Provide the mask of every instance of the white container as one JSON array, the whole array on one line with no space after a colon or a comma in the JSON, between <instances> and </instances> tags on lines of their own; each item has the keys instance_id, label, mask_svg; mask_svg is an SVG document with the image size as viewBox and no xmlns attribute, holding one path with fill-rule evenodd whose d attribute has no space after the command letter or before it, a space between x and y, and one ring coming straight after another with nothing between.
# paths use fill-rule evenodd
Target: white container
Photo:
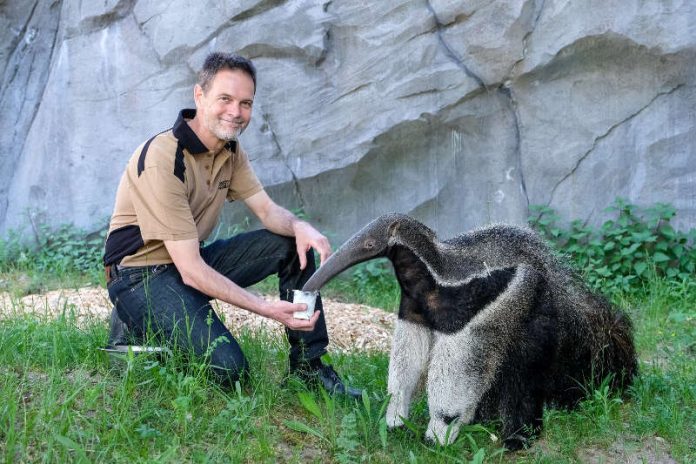
<instances>
[{"instance_id":1,"label":"white container","mask_svg":"<svg viewBox=\"0 0 696 464\"><path fill-rule=\"evenodd\" d=\"M317 295L318 297L318 291L311 292L307 292L300 290L293 290L293 303L303 303L307 305L306 311L298 311L294 313L293 317L297 319L303 319L308 320L313 316Z\"/></svg>"}]
</instances>

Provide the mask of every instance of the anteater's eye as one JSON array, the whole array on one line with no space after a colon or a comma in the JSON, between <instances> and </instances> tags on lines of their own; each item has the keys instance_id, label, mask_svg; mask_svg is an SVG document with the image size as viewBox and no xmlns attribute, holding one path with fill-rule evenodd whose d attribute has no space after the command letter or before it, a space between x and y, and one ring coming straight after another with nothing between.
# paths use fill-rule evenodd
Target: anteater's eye
<instances>
[{"instance_id":1,"label":"anteater's eye","mask_svg":"<svg viewBox=\"0 0 696 464\"><path fill-rule=\"evenodd\" d=\"M371 249L375 247L375 241L371 239L367 239L369 240L366 240L364 245L366 249Z\"/></svg>"},{"instance_id":2,"label":"anteater's eye","mask_svg":"<svg viewBox=\"0 0 696 464\"><path fill-rule=\"evenodd\" d=\"M447 415L441 415L441 418L446 425L450 425L454 421L459 419L459 415L451 415L453 416Z\"/></svg>"}]
</instances>

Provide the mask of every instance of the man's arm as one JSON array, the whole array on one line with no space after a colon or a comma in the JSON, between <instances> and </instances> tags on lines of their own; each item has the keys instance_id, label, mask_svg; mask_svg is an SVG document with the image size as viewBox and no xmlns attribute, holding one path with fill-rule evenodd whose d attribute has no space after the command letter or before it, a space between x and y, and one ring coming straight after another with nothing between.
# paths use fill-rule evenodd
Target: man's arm
<instances>
[{"instance_id":1,"label":"man's arm","mask_svg":"<svg viewBox=\"0 0 696 464\"><path fill-rule=\"evenodd\" d=\"M301 269L306 268L306 254L312 247L319 253L321 265L331 254L331 247L327 238L308 223L299 219L292 213L276 204L265 191L261 191L244 200L246 204L268 230L277 234L295 238L300 262Z\"/></svg>"},{"instance_id":2,"label":"man's arm","mask_svg":"<svg viewBox=\"0 0 696 464\"><path fill-rule=\"evenodd\" d=\"M302 311L304 305L298 305L285 301L269 302L243 289L209 266L202 258L199 251L199 242L195 239L176 241L163 241L185 284L198 290L207 295L280 322L292 330L311 331L319 317L319 312L315 312L310 320L295 319L293 316L295 311Z\"/></svg>"}]
</instances>

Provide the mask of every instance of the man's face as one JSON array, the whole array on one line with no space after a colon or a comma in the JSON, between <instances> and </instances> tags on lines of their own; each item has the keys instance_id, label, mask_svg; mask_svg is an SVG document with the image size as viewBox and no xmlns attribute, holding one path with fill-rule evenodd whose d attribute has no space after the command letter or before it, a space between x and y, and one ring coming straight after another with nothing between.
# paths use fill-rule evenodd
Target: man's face
<instances>
[{"instance_id":1,"label":"man's face","mask_svg":"<svg viewBox=\"0 0 696 464\"><path fill-rule=\"evenodd\" d=\"M239 70L221 70L214 77L207 91L204 91L196 84L195 97L198 111L202 117L201 119L206 129L218 139L225 141L233 140L243 132L250 122L254 95L254 83L250 76Z\"/></svg>"}]
</instances>

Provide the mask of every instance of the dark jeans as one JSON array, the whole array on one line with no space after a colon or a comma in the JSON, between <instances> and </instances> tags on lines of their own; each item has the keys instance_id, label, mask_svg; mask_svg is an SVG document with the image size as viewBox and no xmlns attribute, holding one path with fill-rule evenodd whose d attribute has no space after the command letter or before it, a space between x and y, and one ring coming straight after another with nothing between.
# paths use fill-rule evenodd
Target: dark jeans
<instances>
[{"instance_id":1,"label":"dark jeans","mask_svg":"<svg viewBox=\"0 0 696 464\"><path fill-rule=\"evenodd\" d=\"M109 295L120 317L136 337L155 336L171 347L201 356L209 356L211 370L221 383L232 386L248 369L248 364L238 343L221 321L210 304L210 297L184 284L175 266L171 264L144 267L120 268L108 286ZM308 252L306 269L301 272L294 239L259 230L238 235L229 239L219 240L201 249L201 255L206 263L241 287L248 287L273 274L278 274L280 298L287 301L292 300L292 290L301 288L315 270L313 252ZM290 347L290 364L293 368L301 362L317 358L325 354L328 338L323 310L312 332L303 332L286 329ZM315 309L322 310L321 298L319 296Z\"/></svg>"}]
</instances>

